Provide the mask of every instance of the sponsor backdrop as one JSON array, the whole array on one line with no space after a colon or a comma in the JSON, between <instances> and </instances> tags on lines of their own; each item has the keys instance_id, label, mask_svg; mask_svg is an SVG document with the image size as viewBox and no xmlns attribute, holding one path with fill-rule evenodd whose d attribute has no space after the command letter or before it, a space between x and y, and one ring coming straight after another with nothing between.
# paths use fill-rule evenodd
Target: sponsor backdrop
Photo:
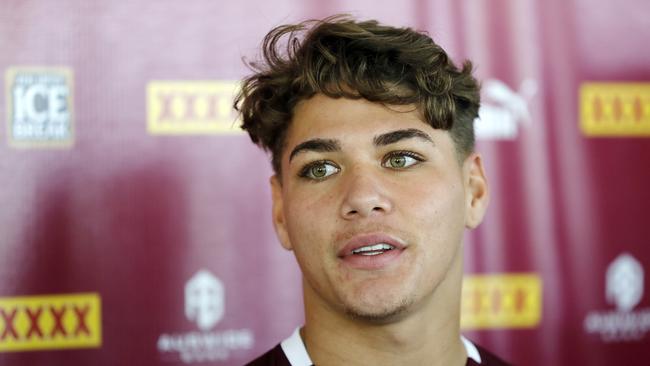
<instances>
[{"instance_id":1,"label":"sponsor backdrop","mask_svg":"<svg viewBox=\"0 0 650 366\"><path fill-rule=\"evenodd\" d=\"M343 12L427 31L457 59L472 58L483 83L483 104L476 127L493 194L486 222L466 237L466 274L462 306L462 326L467 337L520 365L650 365L650 286L650 222L648 218L650 169L650 6L647 1L566 0L314 1L188 1L93 2L79 1L3 1L0 13L0 76L5 87L0 92L0 208L0 365L241 365L287 336L303 321L299 272L291 253L281 250L270 225L269 160L239 130L230 105L239 80L248 73L240 58L255 59L262 36L274 25Z\"/></svg>"}]
</instances>

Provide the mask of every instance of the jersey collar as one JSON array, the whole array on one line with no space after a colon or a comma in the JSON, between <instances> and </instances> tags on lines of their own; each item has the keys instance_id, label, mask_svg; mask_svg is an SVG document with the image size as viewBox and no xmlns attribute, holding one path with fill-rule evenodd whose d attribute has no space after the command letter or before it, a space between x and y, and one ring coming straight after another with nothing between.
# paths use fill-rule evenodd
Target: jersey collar
<instances>
[{"instance_id":1,"label":"jersey collar","mask_svg":"<svg viewBox=\"0 0 650 366\"><path fill-rule=\"evenodd\" d=\"M300 329L298 326L291 336L281 342L281 347L291 365L292 366L312 366L313 364L307 352L299 331ZM481 357L479 352L475 345L464 337L461 335L461 340L465 348L468 357L478 364L481 364Z\"/></svg>"}]
</instances>

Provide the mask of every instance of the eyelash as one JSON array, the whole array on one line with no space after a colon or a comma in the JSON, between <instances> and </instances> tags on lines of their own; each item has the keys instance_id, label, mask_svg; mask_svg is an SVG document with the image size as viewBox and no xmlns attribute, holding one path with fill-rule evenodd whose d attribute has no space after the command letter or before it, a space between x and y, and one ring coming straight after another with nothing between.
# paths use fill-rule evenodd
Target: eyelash
<instances>
[{"instance_id":1,"label":"eyelash","mask_svg":"<svg viewBox=\"0 0 650 366\"><path fill-rule=\"evenodd\" d=\"M405 150L401 150L399 151L393 151L386 155L382 161L382 164L386 163L390 158L400 156L406 156L412 158L418 162L422 162L426 160L421 155L411 151Z\"/></svg>"},{"instance_id":2,"label":"eyelash","mask_svg":"<svg viewBox=\"0 0 650 366\"><path fill-rule=\"evenodd\" d=\"M327 164L335 167L338 169L340 169L336 164L329 160L326 160L322 159L324 160L319 160L311 162L306 165L299 171L298 176L301 178L305 178L311 180L321 180L327 178L321 178L321 179L309 177L310 170L314 167L323 164Z\"/></svg>"},{"instance_id":3,"label":"eyelash","mask_svg":"<svg viewBox=\"0 0 650 366\"><path fill-rule=\"evenodd\" d=\"M395 168L387 167L396 170L406 169L421 162L426 161L421 155L411 151L405 150L400 150L398 151L394 151L386 154L382 160L382 167L392 158L402 156L410 157L418 162L403 168ZM305 179L317 181L323 180L327 178L328 176L322 178L312 177L309 176L312 168L319 165L326 164L334 167L340 170L340 169L333 161L323 159L311 162L306 165L299 171L298 176Z\"/></svg>"}]
</instances>

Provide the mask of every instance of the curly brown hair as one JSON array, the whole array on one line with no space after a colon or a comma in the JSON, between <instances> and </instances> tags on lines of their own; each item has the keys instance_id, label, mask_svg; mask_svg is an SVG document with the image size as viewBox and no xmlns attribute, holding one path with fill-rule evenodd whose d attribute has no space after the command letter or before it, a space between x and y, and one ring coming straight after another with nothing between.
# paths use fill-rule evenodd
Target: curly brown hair
<instances>
[{"instance_id":1,"label":"curly brown hair","mask_svg":"<svg viewBox=\"0 0 650 366\"><path fill-rule=\"evenodd\" d=\"M243 120L242 128L247 131L253 142L272 153L272 165L277 175L281 172L281 159L287 131L292 119L294 108L298 102L308 99L318 93L335 98L363 99L386 105L414 105L421 114L423 121L437 129L449 130L459 157L464 158L474 150L473 120L477 117L480 102L478 81L472 76L472 64L466 60L460 69L454 65L444 50L426 34L409 28L397 28L383 25L373 20L359 22L347 16L338 15L321 20L312 20L293 25L282 25L271 30L263 40L263 59L261 63L248 63L255 73L243 80L242 88L235 99L234 106ZM286 47L281 47L286 36Z\"/></svg>"}]
</instances>

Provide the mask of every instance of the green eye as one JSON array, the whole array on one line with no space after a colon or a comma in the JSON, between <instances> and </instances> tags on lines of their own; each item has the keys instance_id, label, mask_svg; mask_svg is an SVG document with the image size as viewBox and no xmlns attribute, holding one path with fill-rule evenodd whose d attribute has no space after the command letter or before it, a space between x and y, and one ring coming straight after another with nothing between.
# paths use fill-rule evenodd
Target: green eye
<instances>
[{"instance_id":1,"label":"green eye","mask_svg":"<svg viewBox=\"0 0 650 366\"><path fill-rule=\"evenodd\" d=\"M318 180L324 179L331 175L337 173L340 169L331 163L326 161L319 161L310 164L303 169L299 175L302 177Z\"/></svg>"},{"instance_id":2,"label":"green eye","mask_svg":"<svg viewBox=\"0 0 650 366\"><path fill-rule=\"evenodd\" d=\"M416 156L411 156L412 154L404 152L398 152L393 154L392 154L385 160L384 165L389 168L397 169L401 169L406 168L415 164L423 160Z\"/></svg>"},{"instance_id":3,"label":"green eye","mask_svg":"<svg viewBox=\"0 0 650 366\"><path fill-rule=\"evenodd\" d=\"M311 175L317 178L321 178L327 176L328 174L328 165L325 164L322 164L311 167L310 171Z\"/></svg>"},{"instance_id":4,"label":"green eye","mask_svg":"<svg viewBox=\"0 0 650 366\"><path fill-rule=\"evenodd\" d=\"M394 156L389 158L389 165L394 168L401 168L406 166L407 162L407 160L405 156Z\"/></svg>"}]
</instances>

